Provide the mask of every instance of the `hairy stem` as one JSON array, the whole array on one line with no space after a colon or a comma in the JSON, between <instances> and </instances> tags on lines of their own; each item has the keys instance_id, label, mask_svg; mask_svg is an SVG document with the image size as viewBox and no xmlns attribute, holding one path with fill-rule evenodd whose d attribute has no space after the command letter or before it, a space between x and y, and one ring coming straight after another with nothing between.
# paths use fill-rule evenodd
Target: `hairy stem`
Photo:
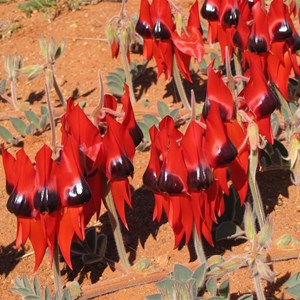
<instances>
[{"instance_id":1,"label":"hairy stem","mask_svg":"<svg viewBox=\"0 0 300 300\"><path fill-rule=\"evenodd\" d=\"M56 294L57 292L58 299L60 299L62 298L63 290L61 280L59 265L59 248L57 242L55 242L54 251L54 255L53 259L52 268L54 279L54 283Z\"/></svg>"},{"instance_id":2,"label":"hairy stem","mask_svg":"<svg viewBox=\"0 0 300 300\"><path fill-rule=\"evenodd\" d=\"M116 209L113 198L111 192L112 191L109 191L105 199L106 205L108 212L109 217L112 228L115 241L121 265L122 265L126 272L128 272L130 265L126 251L122 235L121 228L121 227Z\"/></svg>"},{"instance_id":3,"label":"hairy stem","mask_svg":"<svg viewBox=\"0 0 300 300\"><path fill-rule=\"evenodd\" d=\"M10 102L15 110L18 110L17 99L16 82L15 78L14 80L13 78L10 83L11 91L11 100Z\"/></svg>"},{"instance_id":4,"label":"hairy stem","mask_svg":"<svg viewBox=\"0 0 300 300\"><path fill-rule=\"evenodd\" d=\"M197 255L198 260L201 264L206 263L207 260L206 257L203 246L201 237L199 238L196 228L195 224L194 223L193 230L193 239L195 251Z\"/></svg>"},{"instance_id":5,"label":"hairy stem","mask_svg":"<svg viewBox=\"0 0 300 300\"><path fill-rule=\"evenodd\" d=\"M55 148L56 144L56 137L55 126L54 115L52 106L50 98L50 92L49 83L46 76L46 84L45 88L46 92L46 100L49 114L49 118L51 133L51 145L53 149Z\"/></svg>"},{"instance_id":6,"label":"hairy stem","mask_svg":"<svg viewBox=\"0 0 300 300\"><path fill-rule=\"evenodd\" d=\"M122 62L124 69L126 82L129 88L130 98L131 104L137 103L136 102L136 100L134 92L132 78L130 70L130 67L127 55L127 47L124 41L122 40L126 38L121 37L120 42L120 50L121 54Z\"/></svg>"},{"instance_id":7,"label":"hairy stem","mask_svg":"<svg viewBox=\"0 0 300 300\"><path fill-rule=\"evenodd\" d=\"M176 86L178 92L183 105L185 109L189 112L191 112L191 107L188 101L184 88L180 74L180 73L175 56L174 54L173 57L173 75Z\"/></svg>"},{"instance_id":8,"label":"hairy stem","mask_svg":"<svg viewBox=\"0 0 300 300\"><path fill-rule=\"evenodd\" d=\"M255 211L258 221L260 229L262 229L262 228L265 223L265 219L266 219L264 211L261 197L258 186L256 180L256 173L258 161L258 151L256 150L251 150L249 165L249 185L253 199L253 202Z\"/></svg>"},{"instance_id":9,"label":"hairy stem","mask_svg":"<svg viewBox=\"0 0 300 300\"><path fill-rule=\"evenodd\" d=\"M259 300L266 300L264 293L263 288L260 277L258 273L259 272L255 272L253 275L253 280L256 292L257 298Z\"/></svg>"}]
</instances>

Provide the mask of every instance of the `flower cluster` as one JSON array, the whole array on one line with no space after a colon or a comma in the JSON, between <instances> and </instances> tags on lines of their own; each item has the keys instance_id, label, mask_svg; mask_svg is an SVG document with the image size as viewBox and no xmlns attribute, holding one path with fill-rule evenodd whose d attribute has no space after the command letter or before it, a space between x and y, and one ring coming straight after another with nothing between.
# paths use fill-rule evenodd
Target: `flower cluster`
<instances>
[{"instance_id":1,"label":"flower cluster","mask_svg":"<svg viewBox=\"0 0 300 300\"><path fill-rule=\"evenodd\" d=\"M104 95L104 104L97 118L97 127L92 123L78 105L74 106L73 100L69 99L66 112L62 119L62 148L55 159L51 149L45 145L36 154L34 165L30 160L23 149L19 150L15 157L2 147L4 169L6 174L6 184L9 197L7 204L8 210L17 216L18 225L16 243L18 247L29 239L33 246L36 258L35 271L39 266L48 247L52 262L55 243L57 243L68 265L72 267L70 256L70 247L74 235L83 240L85 227L95 213L99 216L101 204L101 200L104 200L108 189L112 192L117 210L123 223L127 226L124 207L126 201L130 206L131 200L128 176L132 176L134 170L132 162L135 151L135 146L139 144L143 137L141 132L135 121L128 93L128 89L125 85L125 93L121 99L123 105L121 113L117 113L117 103L115 98L110 95ZM117 114L123 119L120 123L117 119Z\"/></svg>"},{"instance_id":2,"label":"flower cluster","mask_svg":"<svg viewBox=\"0 0 300 300\"><path fill-rule=\"evenodd\" d=\"M249 52L253 53L261 63L261 67L265 76L275 83L277 87L286 99L289 99L288 90L288 77L294 73L300 74L300 70L296 60L296 51L300 49L300 38L294 27L290 14L296 10L289 10L288 6L281 0L276 0L272 1L268 11L262 5L262 1L258 0L253 1L245 0L232 0L228 1L222 0L205 0L201 10L201 14L209 23L208 41L211 43L219 41L221 47L223 60L225 57L225 50L227 46L231 57L234 50L239 49L241 52L244 68L248 62Z\"/></svg>"},{"instance_id":3,"label":"flower cluster","mask_svg":"<svg viewBox=\"0 0 300 300\"><path fill-rule=\"evenodd\" d=\"M204 50L202 34L199 15L198 0L196 0L190 10L188 21L186 27L183 22L182 17L177 11L178 18L173 18L170 3L166 0L153 0L150 6L148 0L141 0L140 12L139 19L136 25L136 32L143 37L144 45L144 59L149 60L154 56L158 69L158 76L165 72L166 79L170 79L172 73L173 63L173 53L175 56L177 65L184 77L191 81L189 69L192 56L200 62L204 54Z\"/></svg>"},{"instance_id":4,"label":"flower cluster","mask_svg":"<svg viewBox=\"0 0 300 300\"><path fill-rule=\"evenodd\" d=\"M246 86L237 97L232 94L220 72L215 72L211 64L207 70L208 78L206 98L200 122L192 120L184 134L175 128L173 118L165 117L160 123L158 128L152 127L150 131L152 145L150 161L143 178L144 183L154 191L155 197L155 208L153 218L160 220L162 211L165 211L175 236L175 246L178 246L184 235L186 243L190 239L194 224L199 237L203 235L209 243L213 244L211 233L213 222L217 222L216 215L221 216L224 210L224 194L229 194L229 179L238 192L241 204L245 201L248 189L248 169L250 150L259 146L260 134L265 136L271 143L273 139L270 123L270 115L278 106L278 99L268 86L256 60L250 55L249 76Z\"/></svg>"}]
</instances>

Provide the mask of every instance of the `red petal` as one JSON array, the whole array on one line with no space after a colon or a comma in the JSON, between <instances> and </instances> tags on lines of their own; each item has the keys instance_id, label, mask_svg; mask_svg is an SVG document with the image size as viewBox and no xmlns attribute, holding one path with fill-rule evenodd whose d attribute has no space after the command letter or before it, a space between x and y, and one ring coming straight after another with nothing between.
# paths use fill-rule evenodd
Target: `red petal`
<instances>
[{"instance_id":1,"label":"red petal","mask_svg":"<svg viewBox=\"0 0 300 300\"><path fill-rule=\"evenodd\" d=\"M207 69L208 80L207 85L207 92L206 101L205 105L209 105L211 101L218 103L220 108L221 117L223 121L229 121L233 118L234 110L235 112L234 101L232 95L230 91L223 81L220 73L215 73L213 69L213 65L211 63Z\"/></svg>"},{"instance_id":2,"label":"red petal","mask_svg":"<svg viewBox=\"0 0 300 300\"><path fill-rule=\"evenodd\" d=\"M18 249L21 245L21 244L25 245L30 233L30 223L31 219L27 218L17 217L17 233L16 242L16 246Z\"/></svg>"},{"instance_id":3,"label":"red petal","mask_svg":"<svg viewBox=\"0 0 300 300\"><path fill-rule=\"evenodd\" d=\"M131 208L131 195L130 186L127 178L123 180L111 180L110 183L110 187L115 205L118 213L123 223L127 230L129 230L128 227L125 214L125 201Z\"/></svg>"},{"instance_id":4,"label":"red petal","mask_svg":"<svg viewBox=\"0 0 300 300\"><path fill-rule=\"evenodd\" d=\"M35 263L34 272L37 270L41 263L45 254L45 253L47 246L47 242L45 238L44 239L44 235L41 222L39 219L35 220L36 219L31 219L30 226L30 231L29 238L31 242L34 249L35 255Z\"/></svg>"},{"instance_id":5,"label":"red petal","mask_svg":"<svg viewBox=\"0 0 300 300\"><path fill-rule=\"evenodd\" d=\"M206 123L207 127L205 133L204 148L209 165L214 168L223 166L229 163L234 160L237 154L237 150L236 149L230 140L226 135L224 124L222 122L221 117L219 111L219 105L212 101L211 103L209 112L206 119Z\"/></svg>"},{"instance_id":6,"label":"red petal","mask_svg":"<svg viewBox=\"0 0 300 300\"><path fill-rule=\"evenodd\" d=\"M135 146L136 146L141 142L143 138L143 134L141 130L138 126L136 122L133 110L130 99L129 93L129 89L128 85L124 84L124 87L125 91L122 97L121 96L121 101L123 105L123 111L125 112L125 116L122 123L125 129L124 130L129 133L130 136L133 141Z\"/></svg>"},{"instance_id":7,"label":"red petal","mask_svg":"<svg viewBox=\"0 0 300 300\"><path fill-rule=\"evenodd\" d=\"M4 148L4 144L2 144L2 157L3 165L5 173L6 179L6 190L8 194L10 194L16 186L16 171L15 166L16 160L11 153L10 153Z\"/></svg>"},{"instance_id":8,"label":"red petal","mask_svg":"<svg viewBox=\"0 0 300 300\"><path fill-rule=\"evenodd\" d=\"M62 254L66 262L71 269L72 269L72 264L70 254L71 244L74 234L74 229L72 223L71 217L69 212L69 208L65 208L62 213L62 215L59 222L57 234L57 240Z\"/></svg>"},{"instance_id":9,"label":"red petal","mask_svg":"<svg viewBox=\"0 0 300 300\"><path fill-rule=\"evenodd\" d=\"M202 60L204 53L204 48L202 35L200 31L199 27L187 27L186 29L186 33L182 32L180 36L175 30L172 34L172 40L176 48L181 52L187 55L196 59L200 62Z\"/></svg>"}]
</instances>

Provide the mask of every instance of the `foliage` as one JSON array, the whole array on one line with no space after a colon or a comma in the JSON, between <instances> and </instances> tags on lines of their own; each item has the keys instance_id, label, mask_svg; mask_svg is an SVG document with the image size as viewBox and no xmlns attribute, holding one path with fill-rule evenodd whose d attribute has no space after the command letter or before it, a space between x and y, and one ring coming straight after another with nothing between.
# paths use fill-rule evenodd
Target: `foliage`
<instances>
[{"instance_id":1,"label":"foliage","mask_svg":"<svg viewBox=\"0 0 300 300\"><path fill-rule=\"evenodd\" d=\"M26 123L22 118L15 117L11 117L10 120L11 124L13 127L21 137L25 137L28 135L32 135L41 131L45 131L49 123L49 117L48 110L45 106L41 106L41 112L40 117L34 112L32 110L28 110L24 112L24 116L27 121ZM12 133L4 126L0 126L0 135L7 143L15 145L19 142L19 138Z\"/></svg>"},{"instance_id":2,"label":"foliage","mask_svg":"<svg viewBox=\"0 0 300 300\"><path fill-rule=\"evenodd\" d=\"M290 295L296 298L295 299L295 300L299 300L300 294L300 271L289 278L284 284L286 286L287 286L286 292Z\"/></svg>"},{"instance_id":3,"label":"foliage","mask_svg":"<svg viewBox=\"0 0 300 300\"><path fill-rule=\"evenodd\" d=\"M43 293L37 277L36 275L34 278L33 285L31 285L26 275L21 279L17 278L16 276L14 283L15 283L15 287L11 289L11 291L23 297L23 299L28 300L72 300L76 299L79 295L72 296L69 290L70 289L65 289L63 294L61 298L59 298L57 292L52 298L50 290L48 286L45 287L44 293Z\"/></svg>"},{"instance_id":4,"label":"foliage","mask_svg":"<svg viewBox=\"0 0 300 300\"><path fill-rule=\"evenodd\" d=\"M30 17L33 12L33 11L37 11L45 13L47 19L51 19L56 15L58 7L58 1L56 0L26 0L25 2L21 3L18 4L18 8L22 11L25 12L27 17Z\"/></svg>"}]
</instances>

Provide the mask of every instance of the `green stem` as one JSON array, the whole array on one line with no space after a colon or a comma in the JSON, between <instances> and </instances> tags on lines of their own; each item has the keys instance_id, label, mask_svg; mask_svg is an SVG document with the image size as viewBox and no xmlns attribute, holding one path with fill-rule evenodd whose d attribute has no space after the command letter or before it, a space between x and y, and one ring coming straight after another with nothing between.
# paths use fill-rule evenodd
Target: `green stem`
<instances>
[{"instance_id":1,"label":"green stem","mask_svg":"<svg viewBox=\"0 0 300 300\"><path fill-rule=\"evenodd\" d=\"M122 235L121 228L121 227L116 209L113 198L111 192L112 191L109 191L105 199L106 205L108 212L109 217L112 228L115 241L121 265L122 265L126 272L128 272L130 265L126 251Z\"/></svg>"},{"instance_id":2,"label":"green stem","mask_svg":"<svg viewBox=\"0 0 300 300\"><path fill-rule=\"evenodd\" d=\"M51 133L51 145L53 149L55 149L56 143L56 137L55 126L54 115L52 106L50 98L50 92L49 83L47 77L46 78L46 84L45 88L46 92L46 100L49 114L49 118Z\"/></svg>"},{"instance_id":3,"label":"green stem","mask_svg":"<svg viewBox=\"0 0 300 300\"><path fill-rule=\"evenodd\" d=\"M121 54L122 62L124 69L126 82L129 88L130 98L131 104L137 103L136 102L136 100L134 92L132 78L130 70L130 67L127 55L127 48L121 38L120 46L120 50Z\"/></svg>"},{"instance_id":4,"label":"green stem","mask_svg":"<svg viewBox=\"0 0 300 300\"><path fill-rule=\"evenodd\" d=\"M191 112L191 107L188 101L184 88L180 74L175 55L173 55L173 75L177 90L181 99L183 105L185 109L189 112Z\"/></svg>"},{"instance_id":5,"label":"green stem","mask_svg":"<svg viewBox=\"0 0 300 300\"><path fill-rule=\"evenodd\" d=\"M256 292L257 298L259 300L266 300L264 293L263 288L260 277L257 271L253 274L253 279Z\"/></svg>"},{"instance_id":6,"label":"green stem","mask_svg":"<svg viewBox=\"0 0 300 300\"><path fill-rule=\"evenodd\" d=\"M206 257L203 246L201 237L199 238L196 228L195 224L194 223L193 230L193 239L195 251L198 259L201 264L206 263L207 260Z\"/></svg>"},{"instance_id":7,"label":"green stem","mask_svg":"<svg viewBox=\"0 0 300 300\"><path fill-rule=\"evenodd\" d=\"M16 84L16 80L14 79L12 79L10 83L11 89L11 101L12 105L15 110L18 110L17 99Z\"/></svg>"},{"instance_id":8,"label":"green stem","mask_svg":"<svg viewBox=\"0 0 300 300\"><path fill-rule=\"evenodd\" d=\"M56 241L54 248L54 255L53 259L52 268L54 279L54 284L56 293L58 297L57 298L57 299L61 299L63 294L63 290L61 280L59 265L59 248L57 243Z\"/></svg>"},{"instance_id":9,"label":"green stem","mask_svg":"<svg viewBox=\"0 0 300 300\"><path fill-rule=\"evenodd\" d=\"M258 151L256 150L251 150L250 156L249 167L249 185L253 199L253 202L255 211L258 221L260 229L262 229L263 225L265 224L265 220L266 218L264 212L262 201L258 186L256 180L256 173L258 161Z\"/></svg>"}]
</instances>

